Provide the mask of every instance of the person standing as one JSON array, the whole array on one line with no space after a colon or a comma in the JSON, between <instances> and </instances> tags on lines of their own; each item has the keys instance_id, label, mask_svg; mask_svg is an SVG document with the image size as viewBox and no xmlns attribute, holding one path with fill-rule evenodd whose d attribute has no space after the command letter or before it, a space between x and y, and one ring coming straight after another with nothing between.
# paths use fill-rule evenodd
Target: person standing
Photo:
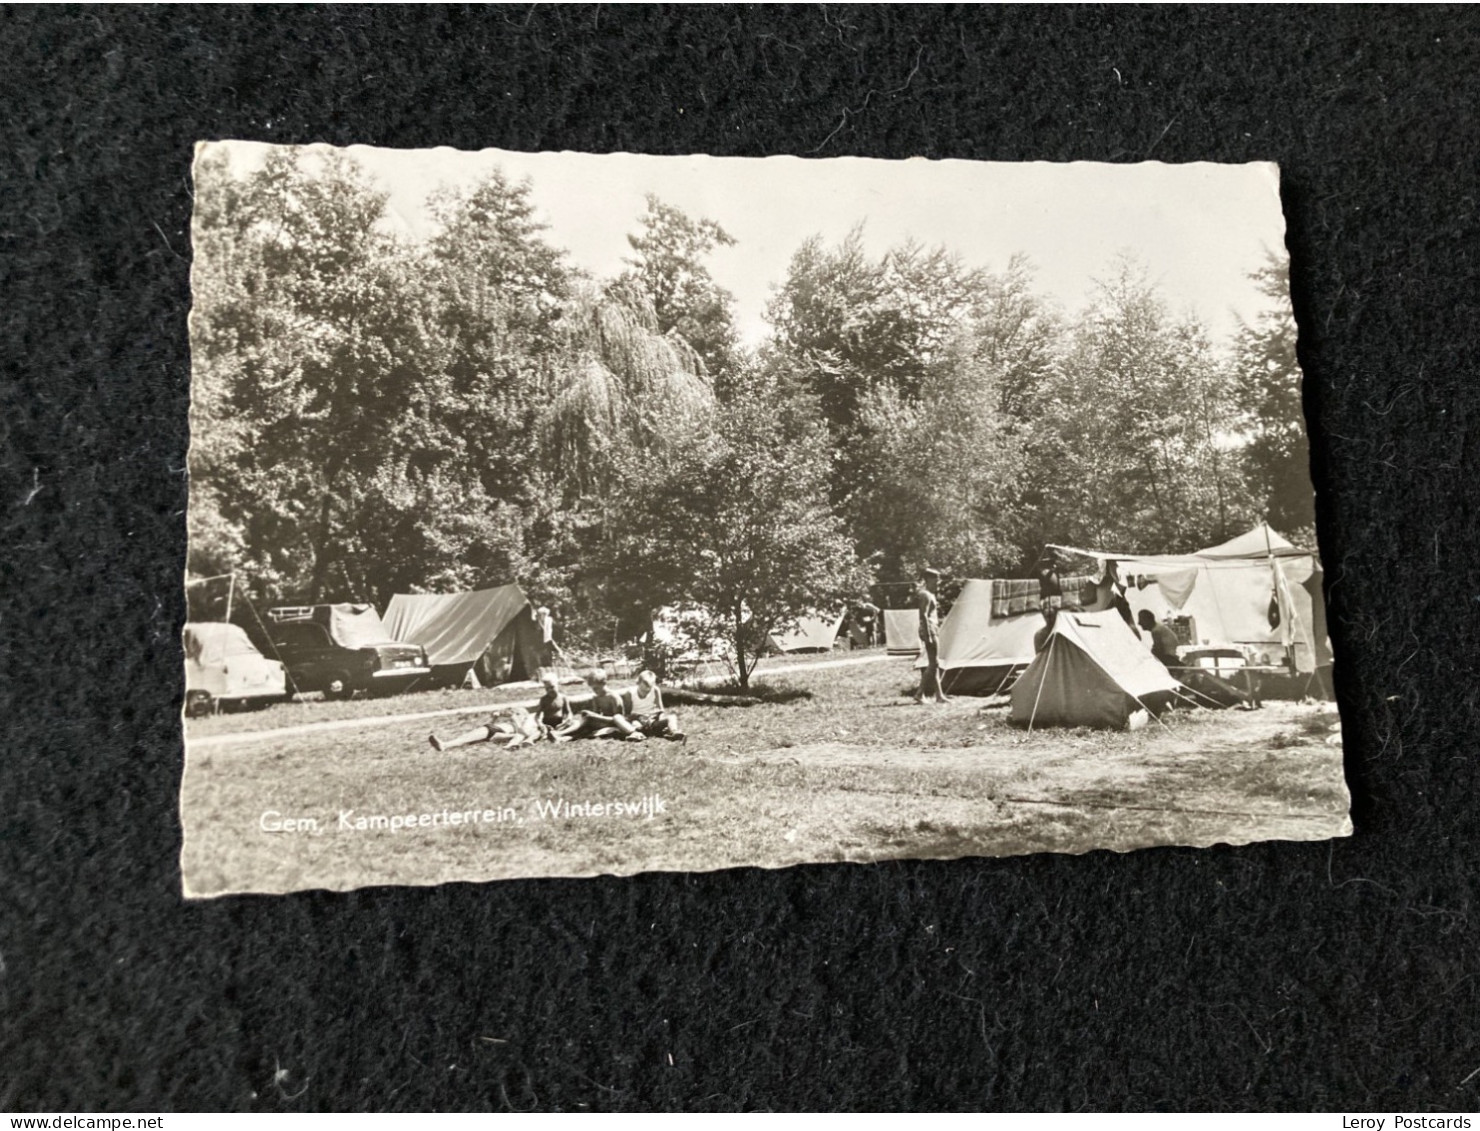
<instances>
[{"instance_id":1,"label":"person standing","mask_svg":"<svg viewBox=\"0 0 1480 1131\"><path fill-rule=\"evenodd\" d=\"M558 650L554 640L554 621L550 608L541 605L535 611L535 621L540 634L540 664L542 668L554 668Z\"/></svg>"},{"instance_id":2,"label":"person standing","mask_svg":"<svg viewBox=\"0 0 1480 1131\"><path fill-rule=\"evenodd\" d=\"M949 702L941 686L938 657L939 629L938 599L936 593L940 575L938 570L927 568L922 571L914 594L918 612L918 629L926 664L922 670L920 686L914 697L914 703L924 703L928 693L936 704Z\"/></svg>"}]
</instances>

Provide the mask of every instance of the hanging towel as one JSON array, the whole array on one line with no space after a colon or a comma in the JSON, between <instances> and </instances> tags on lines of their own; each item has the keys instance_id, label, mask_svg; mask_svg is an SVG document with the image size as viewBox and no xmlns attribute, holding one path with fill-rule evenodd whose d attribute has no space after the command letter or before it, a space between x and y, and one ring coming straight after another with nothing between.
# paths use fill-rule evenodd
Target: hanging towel
<instances>
[{"instance_id":1,"label":"hanging towel","mask_svg":"<svg viewBox=\"0 0 1480 1131\"><path fill-rule=\"evenodd\" d=\"M1158 574L1155 580L1162 595L1171 607L1178 610L1182 609L1194 590L1199 572L1196 568L1182 570L1170 571Z\"/></svg>"}]
</instances>

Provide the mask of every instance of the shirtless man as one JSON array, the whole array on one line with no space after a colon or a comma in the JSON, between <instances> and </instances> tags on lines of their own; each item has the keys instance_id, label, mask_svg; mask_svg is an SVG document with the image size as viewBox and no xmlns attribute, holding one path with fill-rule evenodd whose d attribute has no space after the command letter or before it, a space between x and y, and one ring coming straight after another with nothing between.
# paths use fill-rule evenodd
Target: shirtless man
<instances>
[{"instance_id":1,"label":"shirtless man","mask_svg":"<svg viewBox=\"0 0 1480 1131\"><path fill-rule=\"evenodd\" d=\"M941 686L938 658L939 634L939 606L935 591L939 580L939 571L927 567L920 576L915 593L919 619L919 634L927 665L922 669L920 686L914 697L915 704L924 704L927 694L932 694L934 703L947 703L948 699Z\"/></svg>"}]
</instances>

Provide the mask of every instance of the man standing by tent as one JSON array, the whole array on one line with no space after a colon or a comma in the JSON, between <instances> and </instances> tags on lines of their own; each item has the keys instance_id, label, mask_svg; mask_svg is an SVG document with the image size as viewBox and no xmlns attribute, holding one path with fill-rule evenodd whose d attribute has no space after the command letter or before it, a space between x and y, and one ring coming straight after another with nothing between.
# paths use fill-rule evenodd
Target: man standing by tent
<instances>
[{"instance_id":1,"label":"man standing by tent","mask_svg":"<svg viewBox=\"0 0 1480 1131\"><path fill-rule=\"evenodd\" d=\"M936 591L940 576L939 571L927 567L922 571L915 593L919 622L918 630L926 662L921 674L920 686L914 697L914 703L924 703L927 693L931 694L935 703L944 703L948 701L940 682L939 655L939 615Z\"/></svg>"}]
</instances>

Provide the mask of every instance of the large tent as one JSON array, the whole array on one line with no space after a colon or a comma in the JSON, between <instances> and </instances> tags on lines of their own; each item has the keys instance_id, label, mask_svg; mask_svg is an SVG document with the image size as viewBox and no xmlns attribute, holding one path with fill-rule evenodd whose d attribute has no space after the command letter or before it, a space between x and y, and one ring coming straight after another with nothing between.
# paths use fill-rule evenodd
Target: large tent
<instances>
[{"instance_id":1,"label":"large tent","mask_svg":"<svg viewBox=\"0 0 1480 1131\"><path fill-rule=\"evenodd\" d=\"M940 628L938 655L942 685L948 693L993 693L1006 688L1014 670L1031 663L1034 657L1034 636L1045 623L1038 611L1010 612L993 617L994 591L1005 584L980 578L966 581L958 597ZM916 666L924 665L923 655Z\"/></svg>"},{"instance_id":2,"label":"large tent","mask_svg":"<svg viewBox=\"0 0 1480 1131\"><path fill-rule=\"evenodd\" d=\"M834 616L813 616L800 618L796 630L783 633L771 633L770 644L774 651L783 653L817 651L832 651L844 619L844 614L840 613Z\"/></svg>"},{"instance_id":3,"label":"large tent","mask_svg":"<svg viewBox=\"0 0 1480 1131\"><path fill-rule=\"evenodd\" d=\"M919 653L921 646L919 635L919 615L916 609L887 609L882 612L886 649L889 655L902 656L906 655L913 656Z\"/></svg>"},{"instance_id":4,"label":"large tent","mask_svg":"<svg viewBox=\"0 0 1480 1131\"><path fill-rule=\"evenodd\" d=\"M1130 555L1050 546L1064 554L1112 562L1134 613L1149 609L1159 620L1169 616L1190 617L1193 644L1246 646L1258 663L1279 667L1289 661L1296 672L1309 673L1330 664L1320 561L1313 552L1296 547L1263 523L1229 541L1185 555ZM1102 584L1097 608L1109 600L1109 584Z\"/></svg>"},{"instance_id":5,"label":"large tent","mask_svg":"<svg viewBox=\"0 0 1480 1131\"><path fill-rule=\"evenodd\" d=\"M1162 709L1181 687L1162 664L1152 657L1115 610L1084 612L1060 611L1040 653L1015 684L1011 693L1010 720L1030 726L1077 726L1125 728L1132 713L1143 707L1152 712Z\"/></svg>"},{"instance_id":6,"label":"large tent","mask_svg":"<svg viewBox=\"0 0 1480 1131\"><path fill-rule=\"evenodd\" d=\"M383 617L386 628L396 640L424 646L438 682L460 680L470 667L484 685L535 678L541 665L542 639L530 602L518 585L507 585L498 588L448 594L394 594Z\"/></svg>"}]
</instances>

